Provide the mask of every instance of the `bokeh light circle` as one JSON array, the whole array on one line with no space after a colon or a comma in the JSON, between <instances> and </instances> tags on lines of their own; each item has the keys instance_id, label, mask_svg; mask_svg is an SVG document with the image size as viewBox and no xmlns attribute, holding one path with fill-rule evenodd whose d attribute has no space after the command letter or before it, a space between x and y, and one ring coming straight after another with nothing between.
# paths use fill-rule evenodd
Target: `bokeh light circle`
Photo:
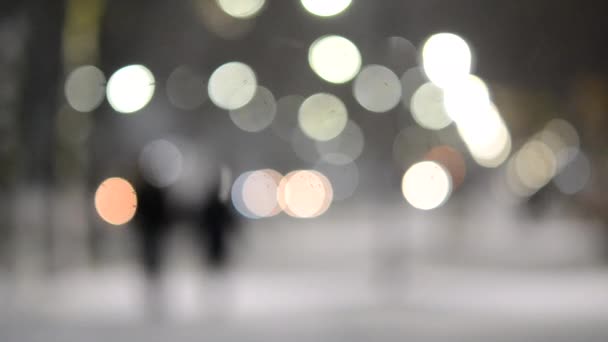
<instances>
[{"instance_id":1,"label":"bokeh light circle","mask_svg":"<svg viewBox=\"0 0 608 342\"><path fill-rule=\"evenodd\" d=\"M288 173L282 178L277 189L277 201L279 205L283 212L292 217L297 217L297 215L291 210L287 204L286 194L285 190L287 185L292 177L296 174L302 170L296 170Z\"/></svg>"},{"instance_id":2,"label":"bokeh light circle","mask_svg":"<svg viewBox=\"0 0 608 342\"><path fill-rule=\"evenodd\" d=\"M440 33L432 35L424 44L422 51L422 59L424 71L429 79L438 86L442 88L452 86L458 83L471 72L472 56L470 48L466 41L456 34L448 33Z\"/></svg>"},{"instance_id":3,"label":"bokeh light circle","mask_svg":"<svg viewBox=\"0 0 608 342\"><path fill-rule=\"evenodd\" d=\"M243 107L252 100L255 95L257 88L257 79L253 70L246 64L239 62L228 62L217 68L212 74L209 80L208 89L209 97L215 105L223 109L230 110L234 110Z\"/></svg>"},{"instance_id":4,"label":"bokeh light circle","mask_svg":"<svg viewBox=\"0 0 608 342\"><path fill-rule=\"evenodd\" d=\"M230 117L234 124L241 129L248 132L258 132L263 130L271 124L275 117L277 107L274 96L271 91L264 87L258 86L256 93L249 103L240 108L230 111Z\"/></svg>"},{"instance_id":5,"label":"bokeh light circle","mask_svg":"<svg viewBox=\"0 0 608 342\"><path fill-rule=\"evenodd\" d=\"M520 182L527 188L535 191L546 185L557 174L557 157L547 145L538 140L533 140L526 143L517 153L514 158L514 170Z\"/></svg>"},{"instance_id":6,"label":"bokeh light circle","mask_svg":"<svg viewBox=\"0 0 608 342\"><path fill-rule=\"evenodd\" d=\"M468 75L457 84L451 87L444 88L444 97L443 99L446 113L459 125L475 125L476 121L480 120L480 116L486 115L491 110L492 104L488 87L483 80L476 76L472 75Z\"/></svg>"},{"instance_id":7,"label":"bokeh light circle","mask_svg":"<svg viewBox=\"0 0 608 342\"><path fill-rule=\"evenodd\" d=\"M113 177L105 180L100 184L95 193L95 207L98 214L103 220L112 225L122 225L130 221L133 217L137 209L137 195L132 185L125 179L117 177Z\"/></svg>"},{"instance_id":8,"label":"bokeh light circle","mask_svg":"<svg viewBox=\"0 0 608 342\"><path fill-rule=\"evenodd\" d=\"M443 90L431 82L427 82L418 88L411 98L410 109L412 116L415 122L424 128L434 130L439 130L444 128L451 124L452 120L445 111Z\"/></svg>"},{"instance_id":9,"label":"bokeh light circle","mask_svg":"<svg viewBox=\"0 0 608 342\"><path fill-rule=\"evenodd\" d=\"M238 18L249 18L254 16L258 14L263 8L267 0L217 0L219 7L227 14L233 17Z\"/></svg>"},{"instance_id":10,"label":"bokeh light circle","mask_svg":"<svg viewBox=\"0 0 608 342\"><path fill-rule=\"evenodd\" d=\"M360 127L353 121L349 120L344 129L339 135L332 139L327 141L317 141L316 144L317 150L321 158L326 162L337 165L342 165L350 163L359 158L363 150L365 142L363 133Z\"/></svg>"},{"instance_id":11,"label":"bokeh light circle","mask_svg":"<svg viewBox=\"0 0 608 342\"><path fill-rule=\"evenodd\" d=\"M475 120L469 120L458 126L458 131L461 137L475 161L480 165L484 167L493 168L500 166L508 157L511 151L512 145L511 136L498 111L495 106L489 106L486 111L476 116Z\"/></svg>"},{"instance_id":12,"label":"bokeh light circle","mask_svg":"<svg viewBox=\"0 0 608 342\"><path fill-rule=\"evenodd\" d=\"M553 119L545 126L545 130L552 132L558 135L563 142L564 145L568 147L578 149L580 145L580 138L578 133L576 129L572 124L567 121L563 119Z\"/></svg>"},{"instance_id":13,"label":"bokeh light circle","mask_svg":"<svg viewBox=\"0 0 608 342\"><path fill-rule=\"evenodd\" d=\"M320 37L310 45L309 49L308 58L309 64L312 69L319 77L328 82L338 84L345 83L353 79L357 74L361 67L361 55L356 45L349 40L343 37L334 35Z\"/></svg>"},{"instance_id":14,"label":"bokeh light circle","mask_svg":"<svg viewBox=\"0 0 608 342\"><path fill-rule=\"evenodd\" d=\"M411 99L415 92L423 85L429 81L421 67L413 67L404 72L400 79L402 90L402 102L405 108L410 109Z\"/></svg>"},{"instance_id":15,"label":"bokeh light circle","mask_svg":"<svg viewBox=\"0 0 608 342\"><path fill-rule=\"evenodd\" d=\"M473 158L479 165L488 168L494 168L498 167L504 163L510 155L512 147L512 143L510 135L505 126L501 126L496 136L492 141L485 144L473 145L475 144L466 144Z\"/></svg>"},{"instance_id":16,"label":"bokeh light circle","mask_svg":"<svg viewBox=\"0 0 608 342\"><path fill-rule=\"evenodd\" d=\"M192 110L202 105L207 98L207 93L206 89L207 85L207 81L204 77L188 66L180 66L174 70L167 79L166 90L169 101L177 108L185 110Z\"/></svg>"},{"instance_id":17,"label":"bokeh light circle","mask_svg":"<svg viewBox=\"0 0 608 342\"><path fill-rule=\"evenodd\" d=\"M575 194L583 190L590 180L592 167L589 159L586 154L573 148L560 152L561 155L562 153L574 154L574 157L567 157L572 160L561 169L560 173L552 180L561 193L570 195Z\"/></svg>"},{"instance_id":18,"label":"bokeh light circle","mask_svg":"<svg viewBox=\"0 0 608 342\"><path fill-rule=\"evenodd\" d=\"M155 140L147 144L140 153L138 164L140 170L145 180L154 186L161 188L174 184L179 178L183 169L183 158L182 154L175 144L163 139Z\"/></svg>"},{"instance_id":19,"label":"bokeh light circle","mask_svg":"<svg viewBox=\"0 0 608 342\"><path fill-rule=\"evenodd\" d=\"M94 66L87 65L76 68L72 71L66 79L64 91L68 104L77 111L82 112L89 112L94 110L100 105L104 98L105 94L105 86L106 80L105 76L101 70Z\"/></svg>"},{"instance_id":20,"label":"bokeh light circle","mask_svg":"<svg viewBox=\"0 0 608 342\"><path fill-rule=\"evenodd\" d=\"M410 41L403 37L397 36L392 36L373 43L372 44L373 64L384 65L400 76L410 68L415 67L418 63L418 53L417 49Z\"/></svg>"},{"instance_id":21,"label":"bokeh light circle","mask_svg":"<svg viewBox=\"0 0 608 342\"><path fill-rule=\"evenodd\" d=\"M108 82L106 91L108 101L114 110L121 113L132 113L140 110L148 104L152 98L155 90L155 81L154 76L151 71L142 65L129 65L117 70L110 78Z\"/></svg>"},{"instance_id":22,"label":"bokeh light circle","mask_svg":"<svg viewBox=\"0 0 608 342\"><path fill-rule=\"evenodd\" d=\"M340 134L344 129L348 120L348 115L346 107L342 101L337 97L331 94L323 93L318 93L307 98L302 104L299 110L298 117L299 126L306 135L315 140L322 141L326 141L334 138Z\"/></svg>"},{"instance_id":23,"label":"bokeh light circle","mask_svg":"<svg viewBox=\"0 0 608 342\"><path fill-rule=\"evenodd\" d=\"M194 8L199 16L203 24L207 30L224 39L231 40L240 39L244 37L254 29L256 22L253 18L237 18L230 15L223 9L220 6L217 0L200 0L191 2L197 7Z\"/></svg>"},{"instance_id":24,"label":"bokeh light circle","mask_svg":"<svg viewBox=\"0 0 608 342\"><path fill-rule=\"evenodd\" d=\"M280 183L278 193L279 202L285 212L291 216L301 218L313 218L321 215L328 209L333 199L333 189L329 180L324 175L317 171L311 170L299 170L287 174Z\"/></svg>"},{"instance_id":25,"label":"bokeh light circle","mask_svg":"<svg viewBox=\"0 0 608 342\"><path fill-rule=\"evenodd\" d=\"M241 195L245 206L249 212L258 218L266 218L274 216L282 212L278 202L277 192L282 176L279 172L271 169L252 171L248 173L243 182Z\"/></svg>"},{"instance_id":26,"label":"bokeh light circle","mask_svg":"<svg viewBox=\"0 0 608 342\"><path fill-rule=\"evenodd\" d=\"M353 85L353 93L355 98L361 106L370 111L379 113L388 111L394 108L400 101L402 93L401 83L398 77L389 68L379 65L370 65L363 68L357 76Z\"/></svg>"},{"instance_id":27,"label":"bokeh light circle","mask_svg":"<svg viewBox=\"0 0 608 342\"><path fill-rule=\"evenodd\" d=\"M249 171L244 173L237 177L232 186L231 193L231 201L235 209L243 216L250 219L258 219L259 217L249 210L246 205L244 199L243 194L243 190L245 182L249 176L253 173L253 171Z\"/></svg>"},{"instance_id":28,"label":"bokeh light circle","mask_svg":"<svg viewBox=\"0 0 608 342\"><path fill-rule=\"evenodd\" d=\"M577 155L580 145L580 139L578 133L572 124L563 119L552 119L538 135L538 138L546 144L556 155L558 159L558 168L562 168L572 161Z\"/></svg>"},{"instance_id":29,"label":"bokeh light circle","mask_svg":"<svg viewBox=\"0 0 608 342\"><path fill-rule=\"evenodd\" d=\"M342 12L347 9L350 5L352 0L301 0L302 5L306 10L312 14L323 17L327 17L336 15Z\"/></svg>"},{"instance_id":30,"label":"bokeh light circle","mask_svg":"<svg viewBox=\"0 0 608 342\"><path fill-rule=\"evenodd\" d=\"M402 193L409 204L418 209L425 210L430 210L438 207L445 203L451 194L452 186L452 182L449 172L441 165L432 161L423 161L413 165L407 170L402 179Z\"/></svg>"}]
</instances>

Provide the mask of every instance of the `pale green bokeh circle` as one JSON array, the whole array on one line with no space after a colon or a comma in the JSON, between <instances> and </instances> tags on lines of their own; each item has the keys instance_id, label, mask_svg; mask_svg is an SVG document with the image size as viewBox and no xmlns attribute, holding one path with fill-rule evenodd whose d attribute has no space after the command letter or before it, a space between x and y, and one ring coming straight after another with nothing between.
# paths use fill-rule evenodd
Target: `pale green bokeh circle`
<instances>
[{"instance_id":1,"label":"pale green bokeh circle","mask_svg":"<svg viewBox=\"0 0 608 342\"><path fill-rule=\"evenodd\" d=\"M95 66L88 65L75 68L66 79L65 88L65 94L67 101L71 107L80 112L90 112L97 108L103 100L105 95L105 86L106 80L102 71Z\"/></svg>"},{"instance_id":2,"label":"pale green bokeh circle","mask_svg":"<svg viewBox=\"0 0 608 342\"><path fill-rule=\"evenodd\" d=\"M298 122L301 129L306 135L312 139L319 141L326 141L334 138L340 134L344 129L348 120L348 115L347 110L343 102L337 97L331 94L325 93L318 93L307 98L302 104L299 110L298 117Z\"/></svg>"},{"instance_id":3,"label":"pale green bokeh circle","mask_svg":"<svg viewBox=\"0 0 608 342\"><path fill-rule=\"evenodd\" d=\"M445 111L443 90L431 82L427 82L418 88L411 98L410 105L410 110L413 118L417 124L424 128L434 130L439 130L444 128L451 124L452 120Z\"/></svg>"},{"instance_id":4,"label":"pale green bokeh circle","mask_svg":"<svg viewBox=\"0 0 608 342\"><path fill-rule=\"evenodd\" d=\"M277 107L275 99L272 93L266 87L259 86L252 100L244 106L238 109L230 111L230 117L234 124L241 129L248 132L260 132L269 126L275 118Z\"/></svg>"},{"instance_id":5,"label":"pale green bokeh circle","mask_svg":"<svg viewBox=\"0 0 608 342\"><path fill-rule=\"evenodd\" d=\"M209 97L215 105L223 109L230 110L234 110L243 107L253 99L257 89L257 79L253 70L246 64L239 62L229 62L224 64L215 70L209 79L208 90Z\"/></svg>"}]
</instances>

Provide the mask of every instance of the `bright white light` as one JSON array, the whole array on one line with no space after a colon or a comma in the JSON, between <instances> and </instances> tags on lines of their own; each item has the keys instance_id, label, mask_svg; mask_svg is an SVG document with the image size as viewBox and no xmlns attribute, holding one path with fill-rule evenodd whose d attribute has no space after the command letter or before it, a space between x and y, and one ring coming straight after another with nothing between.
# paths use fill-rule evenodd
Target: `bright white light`
<instances>
[{"instance_id":1,"label":"bright white light","mask_svg":"<svg viewBox=\"0 0 608 342\"><path fill-rule=\"evenodd\" d=\"M352 0L301 0L302 5L306 10L312 14L319 16L325 17L332 16L336 15L344 11L350 5Z\"/></svg>"},{"instance_id":2,"label":"bright white light","mask_svg":"<svg viewBox=\"0 0 608 342\"><path fill-rule=\"evenodd\" d=\"M500 115L494 106L490 106L485 112L477 116L475 121L471 120L465 121L462 125L458 125L458 131L474 159L480 165L486 167L497 167L503 163L508 157L511 151L512 144L510 134Z\"/></svg>"},{"instance_id":3,"label":"bright white light","mask_svg":"<svg viewBox=\"0 0 608 342\"><path fill-rule=\"evenodd\" d=\"M451 117L457 124L470 126L477 124L481 117L486 116L492 105L488 88L483 80L473 75L468 75L459 82L447 88L444 88L444 104L447 115Z\"/></svg>"},{"instance_id":4,"label":"bright white light","mask_svg":"<svg viewBox=\"0 0 608 342\"><path fill-rule=\"evenodd\" d=\"M273 94L267 88L259 86L253 99L244 106L238 109L230 111L230 119L241 129L248 132L258 132L263 130L271 124L276 114L276 103Z\"/></svg>"},{"instance_id":5,"label":"bright white light","mask_svg":"<svg viewBox=\"0 0 608 342\"><path fill-rule=\"evenodd\" d=\"M117 70L110 78L107 85L107 97L110 104L117 112L126 113L132 113L141 109L149 103L154 93L155 87L155 80L151 71L142 65L130 65Z\"/></svg>"},{"instance_id":6,"label":"bright white light","mask_svg":"<svg viewBox=\"0 0 608 342\"><path fill-rule=\"evenodd\" d=\"M258 14L265 5L265 0L217 0L218 4L223 11L227 14L233 17L238 18L249 18L254 16Z\"/></svg>"},{"instance_id":7,"label":"bright white light","mask_svg":"<svg viewBox=\"0 0 608 342\"><path fill-rule=\"evenodd\" d=\"M103 100L105 92L105 86L106 80L103 72L94 66L81 66L72 71L66 80L65 87L65 95L67 100L71 107L80 112L90 112L97 108Z\"/></svg>"},{"instance_id":8,"label":"bright white light","mask_svg":"<svg viewBox=\"0 0 608 342\"><path fill-rule=\"evenodd\" d=\"M360 156L364 147L364 137L361 129L354 121L349 120L343 131L336 138L326 141L317 141L316 144L317 150L323 161L331 164L340 165L344 165L352 162Z\"/></svg>"},{"instance_id":9,"label":"bright white light","mask_svg":"<svg viewBox=\"0 0 608 342\"><path fill-rule=\"evenodd\" d=\"M410 109L412 116L416 122L418 124L424 128L434 130L439 130L444 128L451 124L452 120L447 114L445 110L443 90L431 82L427 82L418 88L418 89L411 98Z\"/></svg>"},{"instance_id":10,"label":"bright white light","mask_svg":"<svg viewBox=\"0 0 608 342\"><path fill-rule=\"evenodd\" d=\"M411 166L404 175L402 181L402 191L405 198L413 207L423 210L430 210L438 207L445 203L449 197L452 189L450 174L440 164L430 161L422 161Z\"/></svg>"},{"instance_id":11,"label":"bright white light","mask_svg":"<svg viewBox=\"0 0 608 342\"><path fill-rule=\"evenodd\" d=\"M458 83L471 72L472 57L470 49L465 40L455 34L447 33L439 33L430 37L424 44L422 52L423 66L425 72L429 79L439 87L444 88Z\"/></svg>"},{"instance_id":12,"label":"bright white light","mask_svg":"<svg viewBox=\"0 0 608 342\"><path fill-rule=\"evenodd\" d=\"M246 64L239 62L229 62L221 66L214 71L209 80L208 89L209 96L213 103L219 107L228 110L234 110L243 107L252 100L256 92L257 86L257 80L254 71Z\"/></svg>"},{"instance_id":13,"label":"bright white light","mask_svg":"<svg viewBox=\"0 0 608 342\"><path fill-rule=\"evenodd\" d=\"M177 146L166 140L156 140L147 144L141 152L138 162L139 167L145 180L151 184L159 188L166 187L175 183L181 175L183 167L183 157Z\"/></svg>"},{"instance_id":14,"label":"bright white light","mask_svg":"<svg viewBox=\"0 0 608 342\"><path fill-rule=\"evenodd\" d=\"M340 99L333 95L325 93L318 93L307 98L301 105L298 116L298 122L301 129L304 133L312 139L320 141L326 141L334 138L340 134L345 127L348 120L348 115L346 107Z\"/></svg>"},{"instance_id":15,"label":"bright white light","mask_svg":"<svg viewBox=\"0 0 608 342\"><path fill-rule=\"evenodd\" d=\"M465 143L468 145L483 147L481 146L490 146L496 141L503 130L504 124L497 111L493 108L489 107L487 111L482 115L478 116L475 121L472 120L467 122L467 124L458 125L458 130Z\"/></svg>"},{"instance_id":16,"label":"bright white light","mask_svg":"<svg viewBox=\"0 0 608 342\"><path fill-rule=\"evenodd\" d=\"M467 75L456 83L452 83L449 87L443 88L443 99L445 111L457 125L458 131L474 159L480 165L486 167L496 167L502 164L509 156L511 149L511 139L510 134L497 109L491 101L489 91L484 81L473 75Z\"/></svg>"},{"instance_id":17,"label":"bright white light","mask_svg":"<svg viewBox=\"0 0 608 342\"><path fill-rule=\"evenodd\" d=\"M377 65L369 65L362 69L354 81L353 89L354 97L362 107L370 111L379 113L388 111L395 107L400 101L402 93L401 84L399 78L389 69L383 66Z\"/></svg>"},{"instance_id":18,"label":"bright white light","mask_svg":"<svg viewBox=\"0 0 608 342\"><path fill-rule=\"evenodd\" d=\"M361 67L361 56L359 51L355 45L349 40L343 37L333 35L331 36L325 36L318 39L312 43L309 49L308 58L309 64L314 72L323 79L331 83L341 84L352 80L357 74Z\"/></svg>"}]
</instances>

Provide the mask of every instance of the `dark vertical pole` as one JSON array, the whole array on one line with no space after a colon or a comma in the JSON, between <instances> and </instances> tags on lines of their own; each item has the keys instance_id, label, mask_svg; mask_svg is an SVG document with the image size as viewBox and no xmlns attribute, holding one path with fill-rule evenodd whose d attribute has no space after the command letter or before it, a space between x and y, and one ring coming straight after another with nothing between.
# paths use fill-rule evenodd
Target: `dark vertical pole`
<instances>
[{"instance_id":1,"label":"dark vertical pole","mask_svg":"<svg viewBox=\"0 0 608 342\"><path fill-rule=\"evenodd\" d=\"M28 30L25 52L25 65L20 113L20 124L21 148L20 155L22 159L21 180L24 186L32 188L43 196L41 200L44 205L44 213L38 213L44 222L43 233L44 248L47 254L51 251L52 246L50 220L50 190L53 184L53 179L55 140L55 117L58 110L58 101L60 93L60 82L62 71L62 31L65 6L63 0L30 0L26 5L26 11Z\"/></svg>"}]
</instances>

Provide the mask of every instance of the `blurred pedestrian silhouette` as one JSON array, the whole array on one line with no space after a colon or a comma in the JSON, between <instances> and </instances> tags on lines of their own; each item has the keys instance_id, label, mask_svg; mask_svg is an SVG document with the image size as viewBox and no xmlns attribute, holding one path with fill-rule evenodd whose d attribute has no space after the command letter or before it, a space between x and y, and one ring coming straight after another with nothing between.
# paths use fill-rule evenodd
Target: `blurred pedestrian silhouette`
<instances>
[{"instance_id":1,"label":"blurred pedestrian silhouette","mask_svg":"<svg viewBox=\"0 0 608 342\"><path fill-rule=\"evenodd\" d=\"M221 185L217 182L208 196L200 213L198 229L199 246L203 247L205 261L211 271L221 271L225 269L230 261L232 249L231 248L231 241L237 229L236 215L228 203L222 200L220 195L221 191Z\"/></svg>"},{"instance_id":2,"label":"blurred pedestrian silhouette","mask_svg":"<svg viewBox=\"0 0 608 342\"><path fill-rule=\"evenodd\" d=\"M135 217L135 229L138 251L139 261L143 269L146 281L144 295L145 313L150 316L157 317L162 315L165 310L164 304L162 301L162 294L160 281L162 272L167 235L169 227L169 216L167 210L165 192L161 189L156 187L141 179L136 185L136 191L138 198L138 205Z\"/></svg>"},{"instance_id":3,"label":"blurred pedestrian silhouette","mask_svg":"<svg viewBox=\"0 0 608 342\"><path fill-rule=\"evenodd\" d=\"M231 241L237 229L237 221L235 213L232 209L229 202L222 194L227 186L220 181L214 181L207 192L192 203L184 203L180 206L170 202L167 190L171 188L159 188L151 184L143 178L136 185L136 191L138 195L138 208L135 218L136 226L135 230L139 251L139 260L146 278L146 289L145 293L146 313L155 316L162 315L166 308L163 302L161 281L165 265L165 253L176 222L186 222L194 231L197 252L201 255L203 262L211 276L206 278L205 283L210 310L216 312L224 310L228 304L230 291L226 289L228 284L224 276L232 255Z\"/></svg>"},{"instance_id":4,"label":"blurred pedestrian silhouette","mask_svg":"<svg viewBox=\"0 0 608 342\"><path fill-rule=\"evenodd\" d=\"M142 180L137 184L136 189L138 200L138 206L135 218L136 224L136 230L139 246L139 256L147 279L153 281L157 280L160 275L163 261L164 247L167 237L169 221L169 216L167 210L165 194L163 190L152 185Z\"/></svg>"}]
</instances>

